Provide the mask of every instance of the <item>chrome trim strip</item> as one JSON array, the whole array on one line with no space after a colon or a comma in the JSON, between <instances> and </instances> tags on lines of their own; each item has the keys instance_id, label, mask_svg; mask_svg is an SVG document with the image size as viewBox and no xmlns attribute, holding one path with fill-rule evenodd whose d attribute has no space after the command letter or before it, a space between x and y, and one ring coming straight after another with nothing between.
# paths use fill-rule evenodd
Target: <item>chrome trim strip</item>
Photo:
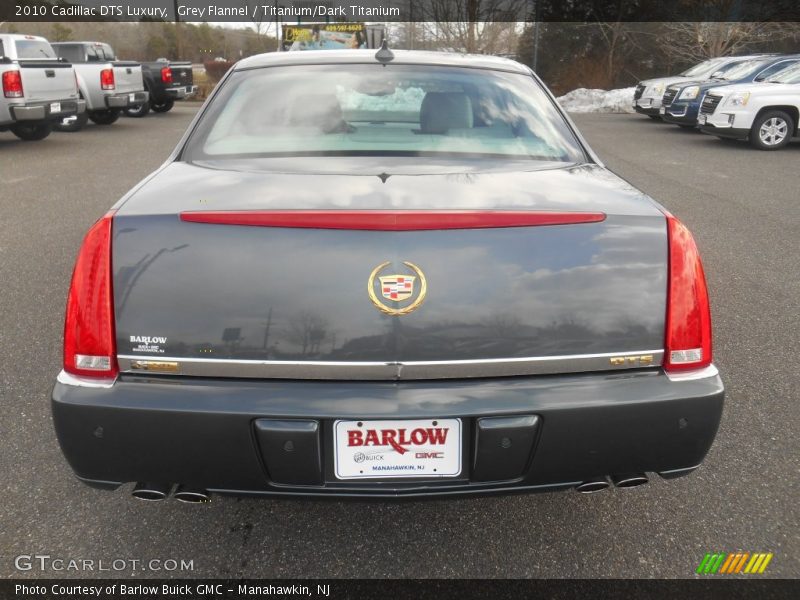
<instances>
[{"instance_id":1,"label":"chrome trim strip","mask_svg":"<svg viewBox=\"0 0 800 600\"><path fill-rule=\"evenodd\" d=\"M175 362L179 363L177 374L187 376L243 378L326 380L411 380L557 374L599 371L618 371L639 368L639 364L612 365L609 359L613 357L631 357L651 354L654 360L646 367L659 367L663 360L663 350L646 350L633 352L569 355L562 356L442 361L376 362L318 361L270 361L123 355L117 356L121 372L140 374L156 374L155 370L139 371L131 368L133 361Z\"/></svg>"},{"instance_id":2,"label":"chrome trim strip","mask_svg":"<svg viewBox=\"0 0 800 600\"><path fill-rule=\"evenodd\" d=\"M708 366L697 370L675 373L671 373L667 372L665 373L670 381L676 382L687 381L691 381L713 377L717 376L719 372L715 365L712 364Z\"/></svg>"},{"instance_id":3,"label":"chrome trim strip","mask_svg":"<svg viewBox=\"0 0 800 600\"><path fill-rule=\"evenodd\" d=\"M70 374L63 370L57 375L57 382L66 385L89 388L102 388L107 389L112 387L117 379L95 379L77 376Z\"/></svg>"}]
</instances>

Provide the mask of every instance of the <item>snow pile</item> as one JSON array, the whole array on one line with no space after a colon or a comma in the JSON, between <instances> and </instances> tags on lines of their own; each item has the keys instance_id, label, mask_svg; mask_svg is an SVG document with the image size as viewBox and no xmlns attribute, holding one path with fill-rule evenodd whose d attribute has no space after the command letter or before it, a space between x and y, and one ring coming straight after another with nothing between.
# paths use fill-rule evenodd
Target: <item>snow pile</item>
<instances>
[{"instance_id":1,"label":"snow pile","mask_svg":"<svg viewBox=\"0 0 800 600\"><path fill-rule=\"evenodd\" d=\"M347 89L341 86L337 86L337 96L343 110L391 111L408 112L419 112L425 93L424 89L413 87L403 88L397 87L392 95L376 96L359 93L351 89Z\"/></svg>"},{"instance_id":2,"label":"snow pile","mask_svg":"<svg viewBox=\"0 0 800 600\"><path fill-rule=\"evenodd\" d=\"M635 87L609 90L579 88L557 98L562 107L568 112L581 113L627 113L634 112L632 106Z\"/></svg>"}]
</instances>

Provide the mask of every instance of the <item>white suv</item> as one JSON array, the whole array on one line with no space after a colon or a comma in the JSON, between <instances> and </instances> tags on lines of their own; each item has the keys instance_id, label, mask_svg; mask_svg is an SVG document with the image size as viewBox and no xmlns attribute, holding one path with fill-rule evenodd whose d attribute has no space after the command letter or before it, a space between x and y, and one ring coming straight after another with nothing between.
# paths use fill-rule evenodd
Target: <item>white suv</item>
<instances>
[{"instance_id":1,"label":"white suv","mask_svg":"<svg viewBox=\"0 0 800 600\"><path fill-rule=\"evenodd\" d=\"M667 86L676 83L690 81L700 81L708 79L746 60L761 55L751 55L753 56L721 57L709 59L687 70L676 76L666 77L641 81L635 88L633 103L633 107L635 111L657 120L661 119L660 110L662 103L662 97Z\"/></svg>"},{"instance_id":2,"label":"white suv","mask_svg":"<svg viewBox=\"0 0 800 600\"><path fill-rule=\"evenodd\" d=\"M710 89L703 99L698 117L698 125L702 131L721 138L736 139L747 139L754 147L764 150L775 150L786 146L794 136L798 136L798 123L800 119L800 65L796 65L778 73L764 82L733 85Z\"/></svg>"}]
</instances>

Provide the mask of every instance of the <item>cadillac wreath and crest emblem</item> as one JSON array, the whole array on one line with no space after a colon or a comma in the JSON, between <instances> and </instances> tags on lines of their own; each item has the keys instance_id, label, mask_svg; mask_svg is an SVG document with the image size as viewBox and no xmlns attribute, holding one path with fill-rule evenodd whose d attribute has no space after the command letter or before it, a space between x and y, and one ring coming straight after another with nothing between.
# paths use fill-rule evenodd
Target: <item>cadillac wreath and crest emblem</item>
<instances>
[{"instance_id":1,"label":"cadillac wreath and crest emblem","mask_svg":"<svg viewBox=\"0 0 800 600\"><path fill-rule=\"evenodd\" d=\"M370 275L368 282L368 295L373 304L382 312L389 315L398 316L409 314L418 308L423 302L427 292L427 284L425 276L419 267L410 262L404 261L404 265L408 267L415 274L395 274L379 276L378 274L392 262L386 261L375 268ZM403 306L394 306L388 303L399 303L414 298L410 304ZM376 293L376 287L380 292L380 299Z\"/></svg>"}]
</instances>

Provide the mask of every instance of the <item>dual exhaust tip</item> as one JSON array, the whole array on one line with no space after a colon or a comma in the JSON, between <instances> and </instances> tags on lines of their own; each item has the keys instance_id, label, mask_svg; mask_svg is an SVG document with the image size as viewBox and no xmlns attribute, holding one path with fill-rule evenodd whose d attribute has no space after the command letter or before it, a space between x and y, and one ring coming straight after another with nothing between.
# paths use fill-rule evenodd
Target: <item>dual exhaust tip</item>
<instances>
[{"instance_id":1,"label":"dual exhaust tip","mask_svg":"<svg viewBox=\"0 0 800 600\"><path fill-rule=\"evenodd\" d=\"M613 482L614 487L623 488L630 488L639 486L648 483L649 480L645 473L632 473L630 474L624 474L612 475L608 478L603 477L588 480L581 483L575 487L576 491L583 493L591 493L601 491L609 488Z\"/></svg>"},{"instance_id":2,"label":"dual exhaust tip","mask_svg":"<svg viewBox=\"0 0 800 600\"><path fill-rule=\"evenodd\" d=\"M139 482L135 486L132 492L132 496L140 500L153 502L164 500L169 496L172 485L150 482ZM210 495L206 490L190 486L178 485L173 494L173 497L180 502L192 504L197 504L210 502Z\"/></svg>"},{"instance_id":3,"label":"dual exhaust tip","mask_svg":"<svg viewBox=\"0 0 800 600\"><path fill-rule=\"evenodd\" d=\"M643 473L624 474L612 475L608 478L596 478L585 481L575 487L576 491L583 493L591 493L608 489L612 484L618 488L632 488L648 483L650 479ZM133 497L145 501L160 501L166 499L170 493L172 485L149 482L138 482L132 492ZM210 502L210 495L208 491L203 489L179 484L172 495L175 499L183 503L198 504Z\"/></svg>"}]
</instances>

